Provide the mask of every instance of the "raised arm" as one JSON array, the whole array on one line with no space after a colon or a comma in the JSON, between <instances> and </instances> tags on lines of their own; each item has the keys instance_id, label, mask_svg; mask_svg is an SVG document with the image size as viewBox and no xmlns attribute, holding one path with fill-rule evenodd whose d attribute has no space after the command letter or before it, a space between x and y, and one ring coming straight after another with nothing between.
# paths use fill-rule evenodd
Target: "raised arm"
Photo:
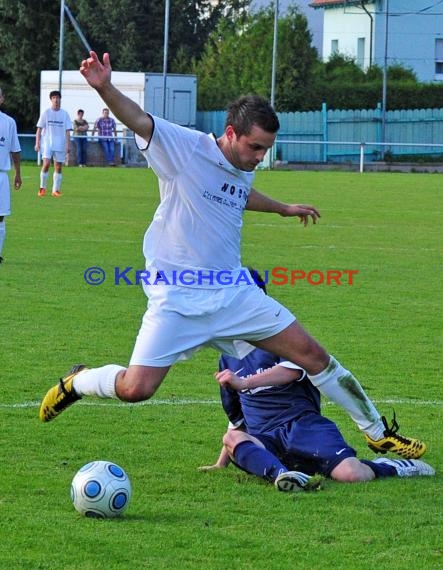
<instances>
[{"instance_id":1,"label":"raised arm","mask_svg":"<svg viewBox=\"0 0 443 570\"><path fill-rule=\"evenodd\" d=\"M246 206L246 210L274 213L278 214L284 217L299 217L302 224L306 226L311 218L313 223L315 224L320 216L319 212L313 205L295 204L287 204L273 199L257 191L256 189L252 188L250 192Z\"/></svg>"},{"instance_id":2,"label":"raised arm","mask_svg":"<svg viewBox=\"0 0 443 570\"><path fill-rule=\"evenodd\" d=\"M89 85L95 89L114 115L124 124L130 129L149 142L152 134L153 126L153 122L150 116L143 111L140 106L126 96L111 83L111 67L109 53L104 53L102 63L95 52L91 51L88 59L82 61L80 69L80 73L84 76Z\"/></svg>"}]
</instances>

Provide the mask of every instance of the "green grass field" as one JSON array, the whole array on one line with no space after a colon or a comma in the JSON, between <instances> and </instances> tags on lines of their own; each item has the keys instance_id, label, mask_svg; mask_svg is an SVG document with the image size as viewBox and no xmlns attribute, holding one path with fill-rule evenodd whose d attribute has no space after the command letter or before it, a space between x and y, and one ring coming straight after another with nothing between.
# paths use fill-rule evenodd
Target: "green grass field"
<instances>
[{"instance_id":1,"label":"green grass field","mask_svg":"<svg viewBox=\"0 0 443 570\"><path fill-rule=\"evenodd\" d=\"M201 351L193 360L176 366L150 403L130 406L113 401L83 399L50 425L38 421L38 404L48 388L74 363L83 362L95 366L112 362L126 365L147 302L139 287L113 283L114 267L143 268L141 239L158 201L157 183L148 169L64 169L63 198L36 198L39 177L37 165L24 165L22 191L13 193L13 214L7 221L5 263L0 266L1 336L0 568L23 570L168 569L388 569L443 569L442 447L441 328L441 175L289 172L258 172L256 187L284 201L314 203L323 213L320 224L304 228L292 220L259 213L245 213L243 261L265 271L277 266L306 271L357 270L353 285L268 285L269 292L293 310L305 327L356 375L382 413L390 418L394 407L404 433L425 439L430 449L425 457L438 471L435 478L394 479L349 485L329 482L320 493L289 495L234 469L208 473L198 472L196 467L216 461L226 421L218 400L218 386L212 377L219 356L212 350ZM75 513L70 500L70 483L77 469L92 459L111 459L126 468L133 485L132 503L122 520L89 520ZM324 402L324 414L338 422L347 440L357 449L360 457L373 457L349 417L337 407ZM108 277L100 287L86 284L82 275L91 265L104 268Z\"/></svg>"}]
</instances>

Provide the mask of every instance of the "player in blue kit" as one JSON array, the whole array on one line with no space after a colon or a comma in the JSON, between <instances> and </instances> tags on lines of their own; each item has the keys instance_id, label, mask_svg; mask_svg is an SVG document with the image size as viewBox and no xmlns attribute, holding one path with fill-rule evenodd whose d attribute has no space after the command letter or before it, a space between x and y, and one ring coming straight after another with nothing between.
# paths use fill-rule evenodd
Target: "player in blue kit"
<instances>
[{"instance_id":1,"label":"player in blue kit","mask_svg":"<svg viewBox=\"0 0 443 570\"><path fill-rule=\"evenodd\" d=\"M204 470L227 467L231 461L245 471L273 482L280 491L297 491L303 488L315 487L314 479L311 485L309 477L318 474L343 482L371 481L375 478L394 476L405 477L435 474L434 469L422 461L415 459L392 459L358 460L354 449L347 444L335 423L321 415L320 394L317 388L313 386L304 370L292 363L261 349L256 349L241 359L222 354L219 363L219 371L215 376L220 385L221 402L229 421L229 428L223 438L223 448L215 465L200 468ZM398 449L405 438L397 434L398 424L393 420L394 429L388 427L386 419L382 417L386 441L392 444L391 450ZM256 270L250 269L259 287L266 293L266 287ZM394 445L397 439L399 445Z\"/></svg>"},{"instance_id":2,"label":"player in blue kit","mask_svg":"<svg viewBox=\"0 0 443 570\"><path fill-rule=\"evenodd\" d=\"M300 472L310 476L317 474L342 482L370 481L376 478L395 476L406 477L435 474L434 469L425 462L415 459L398 459L378 458L374 460L357 459L355 450L348 445L334 422L321 415L319 391L311 384L304 370L291 363L260 349L256 349L241 360L224 355L220 359L220 371L215 375L219 383L223 407L229 420L229 428L223 438L223 448L215 465L202 467L203 470L227 467L231 461L242 470L274 483L280 491L297 491L310 485L300 477Z\"/></svg>"}]
</instances>

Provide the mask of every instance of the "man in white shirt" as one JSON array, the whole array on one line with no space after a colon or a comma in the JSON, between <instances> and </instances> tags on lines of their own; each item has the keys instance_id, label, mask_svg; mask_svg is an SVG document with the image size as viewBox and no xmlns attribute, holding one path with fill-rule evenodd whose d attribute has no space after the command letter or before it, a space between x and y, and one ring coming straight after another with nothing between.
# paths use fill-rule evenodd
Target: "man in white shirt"
<instances>
[{"instance_id":1,"label":"man in white shirt","mask_svg":"<svg viewBox=\"0 0 443 570\"><path fill-rule=\"evenodd\" d=\"M92 50L88 59L83 61L80 71L90 85L95 88L115 116L136 134L136 142L159 179L160 203L144 238L146 273L143 285L149 301L128 367L112 364L92 369L78 364L56 385L47 392L40 409L40 419L46 423L83 396L90 395L133 402L149 399L164 380L171 366L179 360L190 357L197 349L207 346L240 359L257 347L297 364L306 371L311 382L328 398L345 409L374 446L383 441L385 428L380 415L354 376L305 331L288 309L262 291L249 278L249 270L241 265L240 250L244 209L300 218L306 226L310 217L315 224L320 214L314 206L300 204L285 204L260 193L252 187L255 169L273 145L279 128L278 117L268 102L256 95L240 97L229 106L224 132L219 138L182 127L146 113L112 84L109 54L105 53L101 62ZM420 445L419 454L426 450Z\"/></svg>"},{"instance_id":2,"label":"man in white shirt","mask_svg":"<svg viewBox=\"0 0 443 570\"><path fill-rule=\"evenodd\" d=\"M60 108L61 100L61 94L59 90L50 91L49 97L52 105L42 113L38 121L37 126L35 150L41 153L42 159L42 168L40 174L40 185L38 193L38 197L44 197L46 193L46 188L51 160L53 159L54 163L54 168L52 192L52 196L57 197L61 197L62 167L66 159L66 155L70 153L70 132L72 129L72 123L68 113L64 110Z\"/></svg>"},{"instance_id":3,"label":"man in white shirt","mask_svg":"<svg viewBox=\"0 0 443 570\"><path fill-rule=\"evenodd\" d=\"M2 251L6 233L5 217L11 214L10 186L8 172L11 168L11 157L13 163L15 172L14 181L14 188L18 190L21 186L22 182L21 177L21 169L20 158L21 148L18 140L16 123L14 119L6 114L0 111L0 263L3 263ZM0 87L0 107L4 101L2 89Z\"/></svg>"}]
</instances>

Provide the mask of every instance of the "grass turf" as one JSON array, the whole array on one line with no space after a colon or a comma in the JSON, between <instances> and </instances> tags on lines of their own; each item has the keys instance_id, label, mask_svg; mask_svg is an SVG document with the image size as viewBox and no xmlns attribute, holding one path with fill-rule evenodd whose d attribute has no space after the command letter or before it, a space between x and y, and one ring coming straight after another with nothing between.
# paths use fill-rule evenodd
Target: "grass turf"
<instances>
[{"instance_id":1,"label":"grass turf","mask_svg":"<svg viewBox=\"0 0 443 570\"><path fill-rule=\"evenodd\" d=\"M15 569L123 569L168 568L321 569L328 566L358 569L443 568L441 537L443 522L440 495L441 477L403 480L394 479L351 485L330 482L322 493L289 495L234 469L201 474L196 467L215 461L226 422L218 401L218 388L212 377L218 354L209 350L200 352L193 360L177 365L149 404L132 406L86 398L48 426L38 422L38 403L45 392L72 363L84 361L93 366L111 362L127 364L146 301L139 287L113 284L114 267L144 268L141 247L143 232L157 204L157 186L152 172L145 169L64 169L63 198L37 198L38 168L34 165L23 166L24 189L13 193L13 215L7 219L7 236L0 273L1 323L1 492L0 566ZM268 284L269 292L292 309L304 325L357 376L382 413L389 417L394 406L403 432L423 438L430 446L426 458L439 472L442 468L440 359L441 255L441 179L439 175L288 172L258 172L257 187L281 200L317 204L323 216L317 227L302 228L293 220L257 213L245 213L243 260L264 271L279 266L300 271L357 270L353 285L310 285L305 279L292 286ZM134 490L131 504L123 520L90 521L76 514L69 500L70 481L79 467L92 459L110 459L122 465L130 475ZM349 418L339 409L325 402L325 414L339 423L345 436L362 457L373 457ZM83 275L87 267L102 266L108 277L101 286L86 285Z\"/></svg>"}]
</instances>

